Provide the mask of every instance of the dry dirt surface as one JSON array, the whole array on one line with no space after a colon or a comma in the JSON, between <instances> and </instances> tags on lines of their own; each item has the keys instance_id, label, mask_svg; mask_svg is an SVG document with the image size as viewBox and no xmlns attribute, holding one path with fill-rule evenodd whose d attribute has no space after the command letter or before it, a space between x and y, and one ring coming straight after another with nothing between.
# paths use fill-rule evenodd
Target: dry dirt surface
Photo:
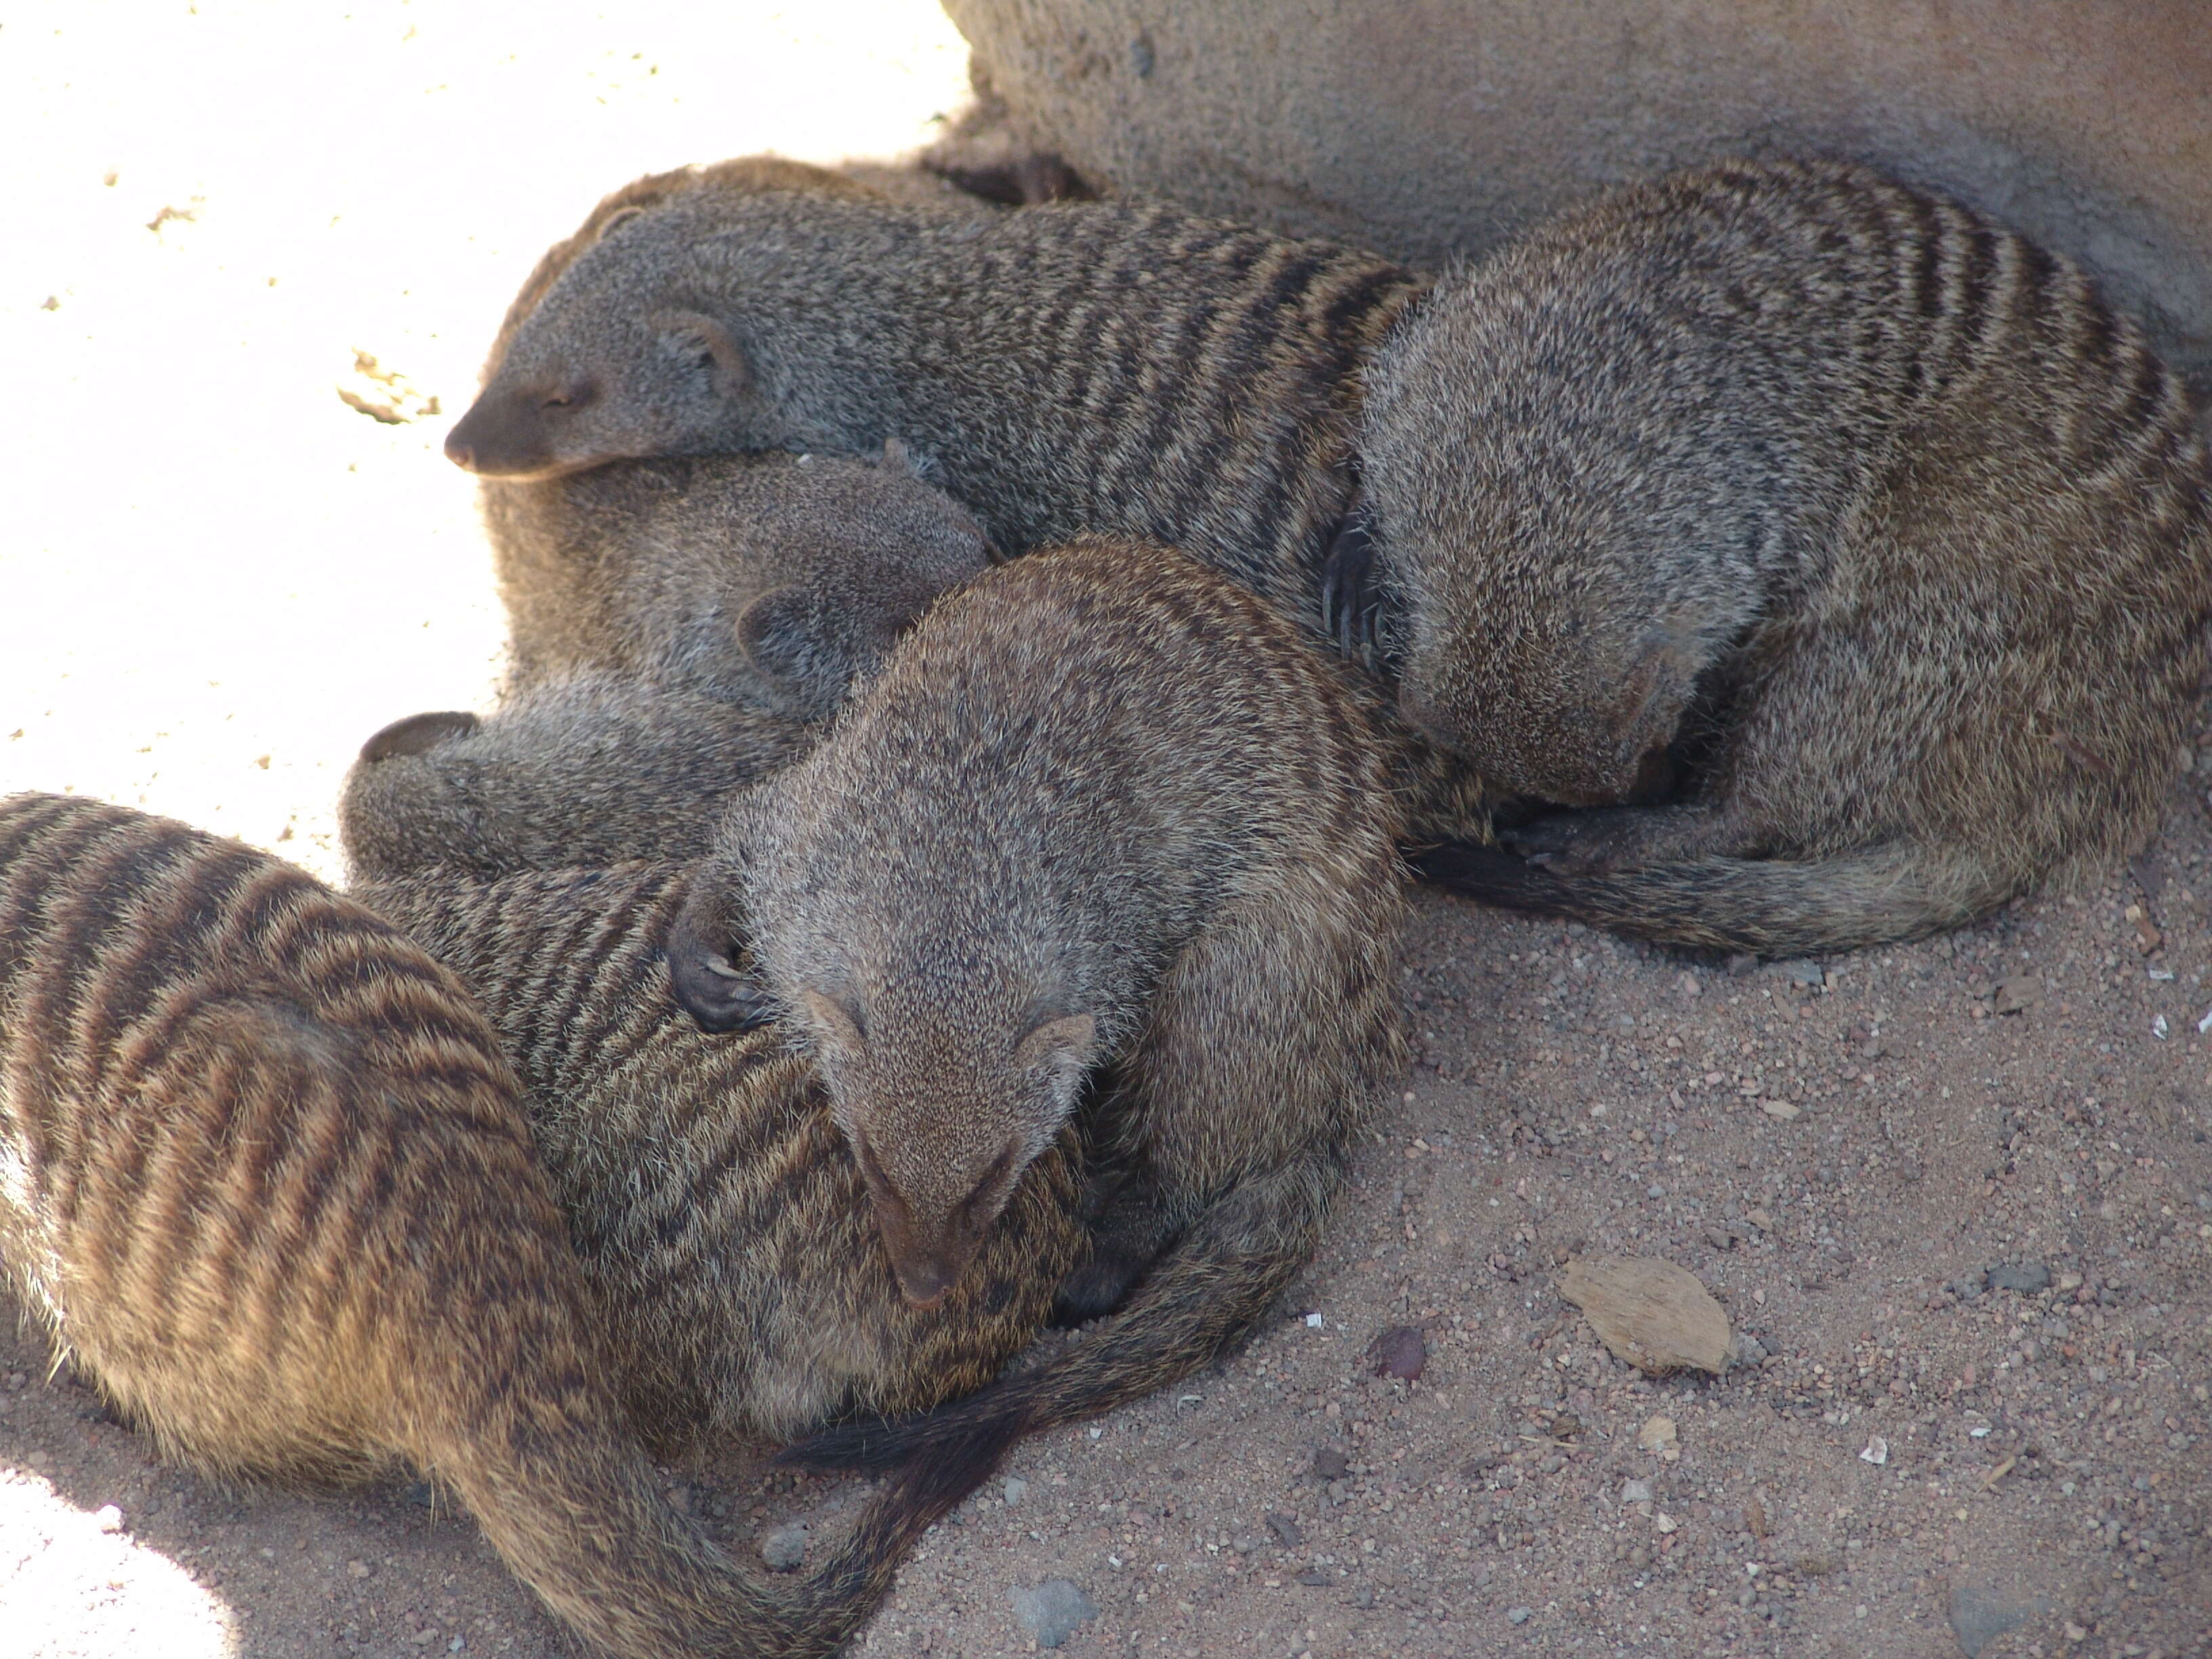
<instances>
[{"instance_id":1,"label":"dry dirt surface","mask_svg":"<svg viewBox=\"0 0 2212 1659\"><path fill-rule=\"evenodd\" d=\"M915 1556L861 1653L1017 1655L1062 1632L1023 1591L1069 1580L1069 1654L1145 1656L2060 1656L2170 1659L2212 1649L2212 823L2210 730L2158 845L2096 892L2019 904L1981 927L1912 947L1739 971L1425 896L1405 973L1422 1059L1376 1124L1327 1249L1272 1326L1231 1362L1100 1424L1040 1438ZM353 9L122 7L96 31L72 8L6 21L0 103L20 234L0 245L0 339L15 366L10 533L0 568L0 788L73 787L234 832L334 875L328 823L338 774L362 734L402 712L482 702L498 628L465 483L434 455L443 412L458 410L506 293L601 189L653 166L775 143L801 155L898 150L958 94L958 44L924 7L721 8L703 44L672 9L641 7L622 25L550 5L520 52L453 3ZM0 1322L0 1654L36 1656L554 1656L574 1651L439 1492L400 1486L349 1495L237 1491L168 1469L11 1322ZM1721 1376L1648 1378L1610 1357L1559 1290L1569 1257L1661 1256L1695 1273L1728 1311L1738 1362ZM860 1486L767 1475L750 1446L668 1482L737 1551L836 1528ZM542 131L557 178L472 166L487 131Z\"/></svg>"}]
</instances>

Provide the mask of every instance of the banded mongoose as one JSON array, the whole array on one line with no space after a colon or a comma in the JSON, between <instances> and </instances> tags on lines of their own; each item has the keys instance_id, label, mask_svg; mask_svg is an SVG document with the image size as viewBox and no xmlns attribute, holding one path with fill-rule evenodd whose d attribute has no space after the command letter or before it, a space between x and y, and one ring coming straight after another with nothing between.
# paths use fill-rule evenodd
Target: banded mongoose
<instances>
[{"instance_id":1,"label":"banded mongoose","mask_svg":"<svg viewBox=\"0 0 2212 1659\"><path fill-rule=\"evenodd\" d=\"M349 1479L403 1460L450 1482L512 1570L574 1629L618 1656L799 1656L832 1651L881 1601L900 1554L966 1486L921 1466L873 1500L835 1557L801 1583L772 1589L740 1570L663 1500L655 1471L625 1415L595 1302L532 1144L516 1083L489 1028L454 977L388 925L276 859L173 822L86 799L23 793L0 799L0 1270L62 1353L168 1454L221 1478Z\"/></svg>"},{"instance_id":2,"label":"banded mongoose","mask_svg":"<svg viewBox=\"0 0 2212 1659\"><path fill-rule=\"evenodd\" d=\"M2203 441L2181 386L2075 266L1954 203L1846 165L1731 162L1620 190L1446 280L1399 329L1370 369L1360 454L1384 605L1381 629L1406 718L1504 792L1598 811L1542 817L1513 836L1527 861L1487 848L1442 848L1424 868L1481 897L1669 942L1772 955L1813 955L1956 926L2045 881L2069 884L2130 852L2152 833L2203 677L2212 595L2212 499Z\"/></svg>"},{"instance_id":3,"label":"banded mongoose","mask_svg":"<svg viewBox=\"0 0 2212 1659\"><path fill-rule=\"evenodd\" d=\"M1182 549L1255 589L1291 618L1318 622L1319 569L1349 501L1357 368L1422 284L1401 267L1331 243L1292 241L1164 208L1065 203L977 216L931 214L871 195L836 174L785 163L768 173L733 161L683 182L665 174L619 191L545 261L507 313L477 401L448 435L447 454L485 478L549 478L619 459L776 449L872 453L892 438L909 444L1010 556L1084 532L1115 533Z\"/></svg>"},{"instance_id":4,"label":"banded mongoose","mask_svg":"<svg viewBox=\"0 0 2212 1659\"><path fill-rule=\"evenodd\" d=\"M981 1387L1041 1331L1084 1243L1074 1185L1079 1154L1073 1126L1027 1172L966 1276L933 1310L916 1310L901 1297L872 1222L866 1194L813 1064L770 1027L735 1036L708 1036L670 997L663 943L692 873L688 865L532 872L494 882L457 880L449 872L355 884L350 895L400 927L460 979L486 1013L520 1079L536 1142L619 1355L625 1396L657 1445L680 1451L704 1435L751 1430L783 1438L854 1413L909 1413Z\"/></svg>"},{"instance_id":5,"label":"banded mongoose","mask_svg":"<svg viewBox=\"0 0 2212 1659\"><path fill-rule=\"evenodd\" d=\"M532 483L485 480L482 502L500 590L509 618L510 689L527 688L547 676L592 670L622 674L801 720L823 716L936 594L986 567L991 549L972 516L915 473L896 442L878 461L837 456L775 454L626 462Z\"/></svg>"},{"instance_id":6,"label":"banded mongoose","mask_svg":"<svg viewBox=\"0 0 2212 1659\"><path fill-rule=\"evenodd\" d=\"M1344 664L1311 648L1262 601L1190 559L1143 545L1089 538L1000 566L938 602L809 756L740 798L669 938L677 994L710 1027L742 1028L783 1010L817 1055L906 1297L927 1307L953 1286L1026 1165L1079 1112L1094 1164L1094 1253L1062 1296L1066 1315L1104 1312L1144 1275L1113 1332L904 1430L865 1431L845 1455L890 1458L934 1443L979 1480L1018 1435L1116 1406L1189 1372L1251 1328L1310 1256L1370 1103L1406 1062L1393 971L1404 900L1376 741ZM754 970L733 957L750 933Z\"/></svg>"},{"instance_id":7,"label":"banded mongoose","mask_svg":"<svg viewBox=\"0 0 2212 1659\"><path fill-rule=\"evenodd\" d=\"M820 724L605 672L581 672L547 678L507 696L488 717L459 711L413 715L374 734L345 777L337 813L342 846L354 881L441 866L483 878L522 871L704 856L728 796L800 754L818 738Z\"/></svg>"},{"instance_id":8,"label":"banded mongoose","mask_svg":"<svg viewBox=\"0 0 2212 1659\"><path fill-rule=\"evenodd\" d=\"M626 458L715 454L763 448L872 453L890 440L908 443L933 479L977 514L994 548L1012 556L1081 533L1112 533L1180 548L1261 593L1285 616L1326 633L1322 574L1351 502L1358 368L1423 284L1408 270L1322 241L1297 242L1161 208L1073 203L962 218L924 212L869 195L840 175L783 163L761 172L739 161L691 176L661 175L617 191L544 262L502 324L478 400L448 437L448 456L483 477L495 532L500 495ZM1422 834L1486 836L1483 781L1400 729L1384 702L1374 712L1390 741L1394 779Z\"/></svg>"}]
</instances>

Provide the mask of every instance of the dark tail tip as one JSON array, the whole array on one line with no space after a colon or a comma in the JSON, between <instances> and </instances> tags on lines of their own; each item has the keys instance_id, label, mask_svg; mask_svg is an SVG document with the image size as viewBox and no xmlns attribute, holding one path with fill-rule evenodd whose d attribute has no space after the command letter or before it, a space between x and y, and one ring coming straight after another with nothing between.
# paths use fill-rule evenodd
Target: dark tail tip
<instances>
[{"instance_id":1,"label":"dark tail tip","mask_svg":"<svg viewBox=\"0 0 2212 1659\"><path fill-rule=\"evenodd\" d=\"M1410 853L1407 862L1421 880L1504 908L1559 915L1568 908L1569 896L1563 885L1538 866L1498 847L1453 841Z\"/></svg>"},{"instance_id":2,"label":"dark tail tip","mask_svg":"<svg viewBox=\"0 0 2212 1659\"><path fill-rule=\"evenodd\" d=\"M845 1471L879 1474L904 1466L925 1442L921 1431L931 1419L926 1415L894 1422L881 1419L842 1425L823 1431L783 1449L773 1459L775 1465L818 1471Z\"/></svg>"}]
</instances>

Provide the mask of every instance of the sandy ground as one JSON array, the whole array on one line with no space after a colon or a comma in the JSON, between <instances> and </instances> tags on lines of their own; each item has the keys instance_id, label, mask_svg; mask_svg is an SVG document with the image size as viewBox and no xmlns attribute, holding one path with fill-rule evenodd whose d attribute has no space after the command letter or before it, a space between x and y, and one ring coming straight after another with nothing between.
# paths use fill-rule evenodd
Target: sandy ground
<instances>
[{"instance_id":1,"label":"sandy ground","mask_svg":"<svg viewBox=\"0 0 2212 1659\"><path fill-rule=\"evenodd\" d=\"M1064 1577L1097 1607L1066 1650L1135 1655L2085 1655L2166 1659L2212 1647L2212 1038L2197 1028L2212 1005L2212 730L2159 845L2100 892L2016 907L1987 927L1926 945L1742 974L1425 897L1406 985L1425 1052L1369 1147L1333 1242L1279 1323L1231 1363L1095 1427L1042 1438L918 1553L863 1652L986 1656L1030 1651L1008 1592ZM366 732L402 712L481 702L495 669L499 628L465 481L435 454L508 293L601 190L647 168L769 146L809 158L897 152L959 98L964 53L931 7L850 1L796 9L538 6L522 15L448 4L33 7L0 27L0 136L16 233L0 240L0 349L12 370L8 536L0 563L0 787L68 787L185 817L337 873L329 811L343 765ZM452 1510L400 1488L348 1495L241 1492L176 1474L0 1320L0 1653L49 1656L554 1655L574 1650ZM1692 1268L1724 1302L1748 1360L1719 1378L1648 1380L1610 1358L1556 1291L1562 1260L1578 1251L1657 1254ZM855 1487L762 1479L745 1448L670 1484L738 1549L793 1517L833 1528ZM1360 1356L1380 1330L1420 1328L1427 1368L1414 1383L1374 1378ZM338 386L410 418L384 425L340 401Z\"/></svg>"}]
</instances>

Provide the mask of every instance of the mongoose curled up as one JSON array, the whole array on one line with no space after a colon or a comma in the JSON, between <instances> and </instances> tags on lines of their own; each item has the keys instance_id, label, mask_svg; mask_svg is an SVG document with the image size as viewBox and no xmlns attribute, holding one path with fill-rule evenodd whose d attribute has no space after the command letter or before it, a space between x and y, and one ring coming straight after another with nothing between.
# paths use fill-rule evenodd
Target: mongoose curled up
<instances>
[{"instance_id":1,"label":"mongoose curled up","mask_svg":"<svg viewBox=\"0 0 2212 1659\"><path fill-rule=\"evenodd\" d=\"M905 1295L926 1306L953 1287L1027 1164L1080 1110L1096 1164L1094 1252L1063 1297L1073 1314L1103 1312L1145 1275L1111 1333L906 1429L857 1431L842 1455L894 1460L927 1443L957 1444L976 1480L1020 1433L1111 1407L1187 1373L1251 1327L1312 1253L1359 1124L1405 1058L1392 968L1404 902L1377 744L1343 664L1313 648L1251 593L1170 550L1091 538L1013 561L938 601L811 754L739 799L669 939L678 995L709 1026L739 1028L785 1010L817 1055ZM750 934L753 971L735 957Z\"/></svg>"},{"instance_id":2,"label":"mongoose curled up","mask_svg":"<svg viewBox=\"0 0 2212 1659\"><path fill-rule=\"evenodd\" d=\"M1360 457L1382 593L1382 645L1400 667L1401 713L1505 793L1598 810L1540 819L1513 835L1528 862L1488 849L1441 848L1424 868L1480 896L1667 941L1771 954L1819 953L1960 924L2042 881L2074 879L2139 845L2152 830L2205 669L2212 546L2205 451L2181 387L2075 267L1954 204L1846 166L1736 162L1622 189L1443 282L1399 328L1369 373Z\"/></svg>"},{"instance_id":3,"label":"mongoose curled up","mask_svg":"<svg viewBox=\"0 0 2212 1659\"><path fill-rule=\"evenodd\" d=\"M532 1145L516 1085L484 1020L455 979L391 927L275 859L172 822L82 799L20 794L0 800L0 1269L62 1352L169 1453L221 1477L350 1478L402 1459L451 1483L510 1567L576 1631L620 1656L793 1656L829 1653L881 1601L899 1556L941 1509L942 1478L919 1466L874 1500L836 1557L800 1584L772 1589L743 1572L662 1499L656 1473L626 1417L604 1323Z\"/></svg>"},{"instance_id":4,"label":"mongoose curled up","mask_svg":"<svg viewBox=\"0 0 2212 1659\"><path fill-rule=\"evenodd\" d=\"M703 854L722 797L813 742L818 724L937 593L987 567L990 549L969 514L914 475L895 448L880 461L778 454L617 464L528 484L487 482L485 507L510 617L513 672L499 708L486 719L459 711L411 716L373 735L346 780L338 816L355 876L389 875L435 862L483 874Z\"/></svg>"},{"instance_id":5,"label":"mongoose curled up","mask_svg":"<svg viewBox=\"0 0 2212 1659\"><path fill-rule=\"evenodd\" d=\"M728 796L803 752L818 738L821 724L600 672L550 677L507 696L489 716L455 712L412 715L374 734L345 777L337 811L342 846L354 881L441 866L483 878L522 871L704 856Z\"/></svg>"},{"instance_id":6,"label":"mongoose curled up","mask_svg":"<svg viewBox=\"0 0 2212 1659\"><path fill-rule=\"evenodd\" d=\"M737 1036L707 1036L671 999L662 944L692 872L665 864L535 872L491 882L459 880L450 872L356 884L350 895L400 927L459 977L484 1010L520 1079L535 1139L619 1357L625 1395L658 1444L680 1448L702 1434L753 1430L783 1438L855 1412L910 1413L980 1387L1040 1333L1084 1241L1076 1205L1074 1129L1030 1168L968 1273L937 1309L920 1311L902 1299L871 1218L867 1196L813 1064L769 1026Z\"/></svg>"}]
</instances>

